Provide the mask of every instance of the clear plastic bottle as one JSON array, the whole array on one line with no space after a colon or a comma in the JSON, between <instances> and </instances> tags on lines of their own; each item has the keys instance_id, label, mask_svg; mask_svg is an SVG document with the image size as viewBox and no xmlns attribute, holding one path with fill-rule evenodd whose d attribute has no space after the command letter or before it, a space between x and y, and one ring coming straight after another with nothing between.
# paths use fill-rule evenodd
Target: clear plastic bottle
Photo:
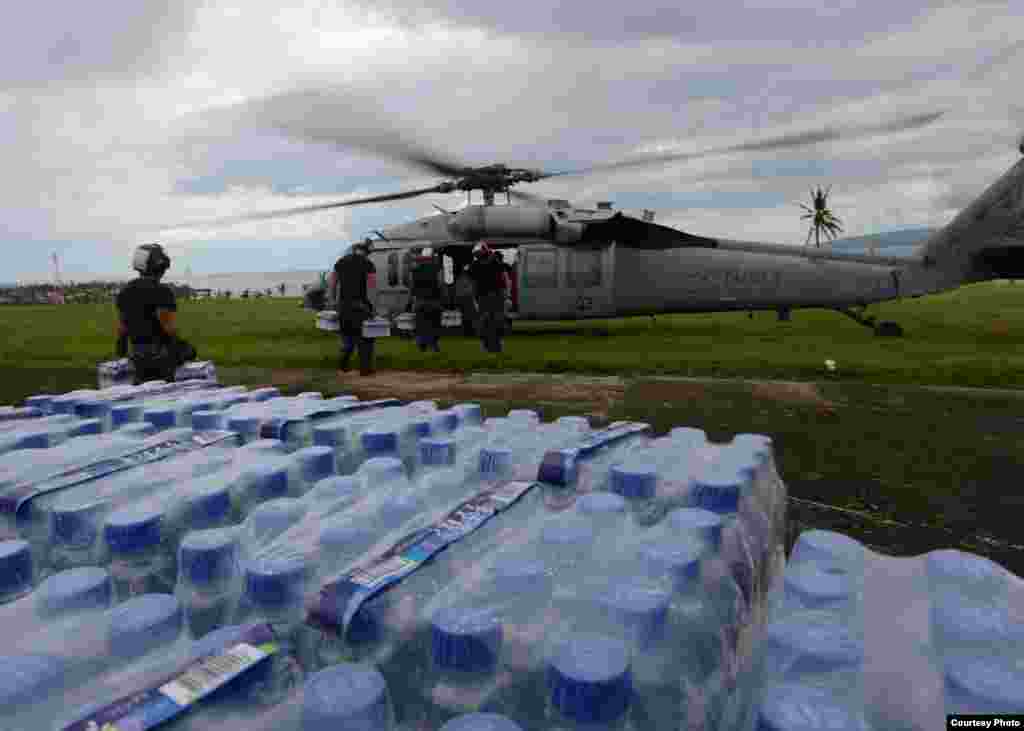
<instances>
[{"instance_id":1,"label":"clear plastic bottle","mask_svg":"<svg viewBox=\"0 0 1024 731\"><path fill-rule=\"evenodd\" d=\"M179 575L177 594L184 609L185 621L191 637L198 639L229 624L236 611L240 592L240 579L238 569L238 538L237 529L229 528L193 532L184 537L179 550Z\"/></svg>"},{"instance_id":2,"label":"clear plastic bottle","mask_svg":"<svg viewBox=\"0 0 1024 731\"><path fill-rule=\"evenodd\" d=\"M293 470L300 493L304 493L315 483L336 474L335 452L330 448L325 446L311 446L297 450L292 454Z\"/></svg>"},{"instance_id":3,"label":"clear plastic bottle","mask_svg":"<svg viewBox=\"0 0 1024 731\"><path fill-rule=\"evenodd\" d=\"M258 506L268 501L297 495L298 490L291 490L291 463L285 456L279 455L254 459L241 469L231 488L235 520L243 520Z\"/></svg>"},{"instance_id":4,"label":"clear plastic bottle","mask_svg":"<svg viewBox=\"0 0 1024 731\"><path fill-rule=\"evenodd\" d=\"M838 697L827 689L795 683L788 683L767 688L758 705L755 724L758 731L873 731L864 718L862 708L851 706L843 698Z\"/></svg>"},{"instance_id":5,"label":"clear plastic bottle","mask_svg":"<svg viewBox=\"0 0 1024 731\"><path fill-rule=\"evenodd\" d=\"M50 533L47 562L51 572L59 572L69 569L88 566L104 566L109 559L104 541L99 537L109 506L103 501L83 501L73 496L57 497L50 513Z\"/></svg>"},{"instance_id":6,"label":"clear plastic bottle","mask_svg":"<svg viewBox=\"0 0 1024 731\"><path fill-rule=\"evenodd\" d=\"M155 407L146 409L143 413L143 420L153 425L159 431L170 429L180 425L178 419L178 415L174 408L168 407Z\"/></svg>"},{"instance_id":7,"label":"clear plastic bottle","mask_svg":"<svg viewBox=\"0 0 1024 731\"><path fill-rule=\"evenodd\" d=\"M152 593L173 593L174 581L169 576L171 571L163 554L164 548L161 531L165 513L149 506L132 505L113 512L107 516L104 528L104 537L110 556L110 571L117 601L121 602L135 596Z\"/></svg>"},{"instance_id":8,"label":"clear plastic bottle","mask_svg":"<svg viewBox=\"0 0 1024 731\"><path fill-rule=\"evenodd\" d=\"M35 572L34 563L30 546L27 541L19 540L0 541L0 604L6 604L14 601L26 595L32 591L35 581Z\"/></svg>"},{"instance_id":9,"label":"clear plastic bottle","mask_svg":"<svg viewBox=\"0 0 1024 731\"><path fill-rule=\"evenodd\" d=\"M234 415L226 415L225 425L227 430L238 433L242 444L245 445L260 439L260 434L261 420L259 416L247 414L238 414Z\"/></svg>"},{"instance_id":10,"label":"clear plastic bottle","mask_svg":"<svg viewBox=\"0 0 1024 731\"><path fill-rule=\"evenodd\" d=\"M548 668L550 694L547 700L545 714L549 728L563 731L637 731L631 714L634 695L629 648L625 642L597 634L571 633L560 640L553 649Z\"/></svg>"},{"instance_id":11,"label":"clear plastic bottle","mask_svg":"<svg viewBox=\"0 0 1024 731\"><path fill-rule=\"evenodd\" d=\"M192 413L191 418L191 427L197 431L222 430L224 426L224 416L220 411L206 410L197 410Z\"/></svg>"}]
</instances>

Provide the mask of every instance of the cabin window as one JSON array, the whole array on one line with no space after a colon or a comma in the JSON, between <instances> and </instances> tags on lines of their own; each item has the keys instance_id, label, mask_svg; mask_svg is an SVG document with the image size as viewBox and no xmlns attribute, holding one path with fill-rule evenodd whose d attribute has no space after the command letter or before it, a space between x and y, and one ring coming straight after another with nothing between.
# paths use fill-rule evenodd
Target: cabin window
<instances>
[{"instance_id":1,"label":"cabin window","mask_svg":"<svg viewBox=\"0 0 1024 731\"><path fill-rule=\"evenodd\" d=\"M569 259L569 266L567 272L567 283L569 287L580 288L593 288L601 286L602 278L602 252L598 250L575 250L570 252Z\"/></svg>"},{"instance_id":2,"label":"cabin window","mask_svg":"<svg viewBox=\"0 0 1024 731\"><path fill-rule=\"evenodd\" d=\"M388 256L387 263L388 261L388 274L387 278L389 287L399 287L399 256L398 252L391 252Z\"/></svg>"},{"instance_id":3,"label":"cabin window","mask_svg":"<svg viewBox=\"0 0 1024 731\"><path fill-rule=\"evenodd\" d=\"M530 249L523 252L525 268L524 275L524 285L528 288L554 288L558 287L557 276L557 250Z\"/></svg>"}]
</instances>

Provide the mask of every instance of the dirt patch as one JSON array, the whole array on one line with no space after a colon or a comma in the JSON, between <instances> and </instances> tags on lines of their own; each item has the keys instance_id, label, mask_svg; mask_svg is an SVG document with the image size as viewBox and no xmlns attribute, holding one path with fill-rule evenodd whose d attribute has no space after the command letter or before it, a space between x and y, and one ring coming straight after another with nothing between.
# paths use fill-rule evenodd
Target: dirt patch
<instances>
[{"instance_id":1,"label":"dirt patch","mask_svg":"<svg viewBox=\"0 0 1024 731\"><path fill-rule=\"evenodd\" d=\"M835 409L835 404L823 398L815 385L810 383L786 382L763 382L752 384L752 396L756 399L760 399L815 406L827 409Z\"/></svg>"},{"instance_id":2,"label":"dirt patch","mask_svg":"<svg viewBox=\"0 0 1024 731\"><path fill-rule=\"evenodd\" d=\"M707 389L703 384L686 382L648 381L641 381L633 386L631 393L632 397L645 403L662 403L677 404L689 401L699 400L705 397L707 393Z\"/></svg>"}]
</instances>

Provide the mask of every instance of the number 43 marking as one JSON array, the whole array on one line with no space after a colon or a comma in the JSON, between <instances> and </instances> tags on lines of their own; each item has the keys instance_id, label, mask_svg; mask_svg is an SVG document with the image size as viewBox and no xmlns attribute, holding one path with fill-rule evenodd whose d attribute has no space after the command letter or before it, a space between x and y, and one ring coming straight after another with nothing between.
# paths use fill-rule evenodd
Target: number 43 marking
<instances>
[{"instance_id":1,"label":"number 43 marking","mask_svg":"<svg viewBox=\"0 0 1024 731\"><path fill-rule=\"evenodd\" d=\"M593 307L593 302L591 297L579 296L576 301L576 308L582 311L591 310Z\"/></svg>"}]
</instances>

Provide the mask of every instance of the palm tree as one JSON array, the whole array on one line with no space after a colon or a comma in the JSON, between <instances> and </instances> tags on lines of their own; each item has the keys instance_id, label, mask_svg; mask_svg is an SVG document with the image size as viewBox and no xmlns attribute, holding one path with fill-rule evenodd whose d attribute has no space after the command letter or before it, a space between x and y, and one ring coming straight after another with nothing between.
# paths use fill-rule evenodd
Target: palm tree
<instances>
[{"instance_id":1,"label":"palm tree","mask_svg":"<svg viewBox=\"0 0 1024 731\"><path fill-rule=\"evenodd\" d=\"M831 186L826 192L819 187L811 192L813 209L804 204L798 204L807 212L800 218L804 220L811 219L811 224L805 245L809 244L812 233L815 237L816 247L820 248L822 231L828 239L835 239L838 233L842 231L841 221L827 207Z\"/></svg>"}]
</instances>

